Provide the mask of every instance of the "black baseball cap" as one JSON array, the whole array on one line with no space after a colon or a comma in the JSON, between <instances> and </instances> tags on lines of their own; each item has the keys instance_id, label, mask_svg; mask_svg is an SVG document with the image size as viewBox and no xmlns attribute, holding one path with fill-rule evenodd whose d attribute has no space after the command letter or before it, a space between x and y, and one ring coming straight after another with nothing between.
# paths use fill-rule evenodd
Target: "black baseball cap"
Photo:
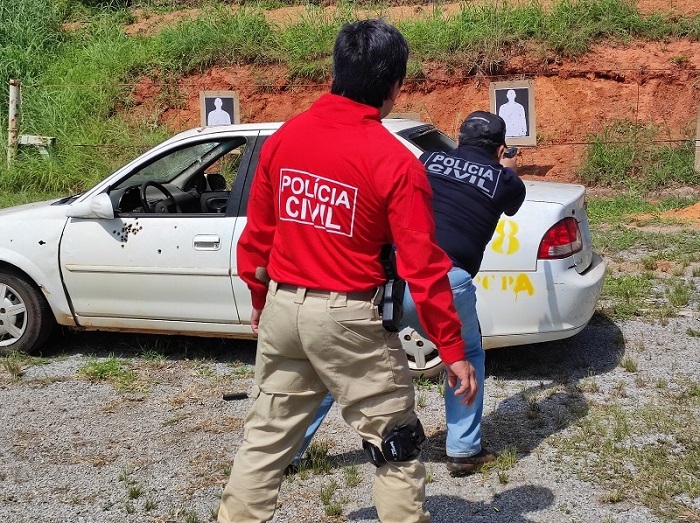
<instances>
[{"instance_id":1,"label":"black baseball cap","mask_svg":"<svg viewBox=\"0 0 700 523\"><path fill-rule=\"evenodd\" d=\"M481 139L491 141L499 145L506 145L505 136L506 138L506 123L500 116L486 111L475 111L470 114L462 124L460 130L459 143L461 144L466 141L477 140Z\"/></svg>"}]
</instances>

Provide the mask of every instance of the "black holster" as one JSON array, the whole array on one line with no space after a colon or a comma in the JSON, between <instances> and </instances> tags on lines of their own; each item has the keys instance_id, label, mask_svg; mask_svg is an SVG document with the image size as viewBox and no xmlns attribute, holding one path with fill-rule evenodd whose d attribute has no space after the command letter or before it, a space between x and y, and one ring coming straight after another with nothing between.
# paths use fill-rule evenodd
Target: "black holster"
<instances>
[{"instance_id":1,"label":"black holster","mask_svg":"<svg viewBox=\"0 0 700 523\"><path fill-rule=\"evenodd\" d=\"M381 261L388 279L384 287L384 292L382 301L379 310L382 320L383 327L388 331L393 332L397 332L400 328L403 311L403 300L406 283L398 274L396 270L395 252L392 244L384 245L380 254Z\"/></svg>"},{"instance_id":2,"label":"black holster","mask_svg":"<svg viewBox=\"0 0 700 523\"><path fill-rule=\"evenodd\" d=\"M384 295L381 305L382 326L388 331L395 332L400 330L401 321L403 313L403 299L406 283L404 279L398 278L396 279L391 279L385 284L384 291Z\"/></svg>"}]
</instances>

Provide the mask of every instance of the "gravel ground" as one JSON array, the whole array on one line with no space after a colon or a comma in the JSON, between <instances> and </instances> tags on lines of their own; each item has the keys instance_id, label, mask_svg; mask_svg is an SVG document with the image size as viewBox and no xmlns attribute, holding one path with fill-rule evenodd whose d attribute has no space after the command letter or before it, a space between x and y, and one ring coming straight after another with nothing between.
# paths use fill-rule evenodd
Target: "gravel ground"
<instances>
[{"instance_id":1,"label":"gravel ground","mask_svg":"<svg viewBox=\"0 0 700 523\"><path fill-rule=\"evenodd\" d=\"M250 391L254 344L250 342L85 333L66 333L53 336L42 364L25 367L22 378L14 381L7 368L0 368L0 522L36 522L211 522L234 454L241 440L242 421L251 400L222 401L222 393ZM632 320L615 324L599 314L583 332L567 341L488 351L484 434L487 446L495 451L517 449L517 461L503 473L492 471L461 478L450 478L444 467L444 414L437 384L418 384L419 413L430 439L424 455L429 474L428 503L434 522L652 523L659 521L646 507L635 501L605 503L606 491L595 477L581 478L566 464L577 458L560 449L562 439L571 434L592 405L617 400L623 409L654 399L655 388L642 385L644 381L672 380L681 375L700 382L700 339L687 334L688 329L700 330L697 313L670 319L665 326ZM297 475L284 481L274 522L377 521L370 494L373 468L363 457L358 439L345 427L335 406L317 437L329 443L333 469L329 475ZM129 358L127 367L135 373L136 381L126 392L109 381L90 381L79 371L86 363L113 355ZM334 480L338 487L332 499L342 503L342 517L325 516L320 492ZM361 482L349 487L345 472L348 465L356 465ZM618 364L624 354L639 363L636 372L628 372ZM134 355L155 350L167 355L158 361ZM595 452L597 441L590 441L591 452ZM700 499L693 502L700 512Z\"/></svg>"}]
</instances>

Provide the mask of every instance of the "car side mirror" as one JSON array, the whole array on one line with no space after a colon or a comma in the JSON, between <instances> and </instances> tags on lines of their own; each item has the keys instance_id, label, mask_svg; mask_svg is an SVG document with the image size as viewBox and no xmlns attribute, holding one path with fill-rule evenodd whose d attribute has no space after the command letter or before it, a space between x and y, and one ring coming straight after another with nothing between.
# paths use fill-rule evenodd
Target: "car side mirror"
<instances>
[{"instance_id":1,"label":"car side mirror","mask_svg":"<svg viewBox=\"0 0 700 523\"><path fill-rule=\"evenodd\" d=\"M114 219L114 209L110 198L107 193L101 193L87 199L73 204L68 207L66 214L68 218L87 218L110 219Z\"/></svg>"}]
</instances>

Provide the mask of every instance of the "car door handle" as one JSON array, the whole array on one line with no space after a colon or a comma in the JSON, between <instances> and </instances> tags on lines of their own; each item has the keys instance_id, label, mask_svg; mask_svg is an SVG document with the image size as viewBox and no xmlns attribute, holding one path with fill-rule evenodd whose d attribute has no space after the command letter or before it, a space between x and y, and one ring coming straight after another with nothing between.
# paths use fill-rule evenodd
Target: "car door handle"
<instances>
[{"instance_id":1,"label":"car door handle","mask_svg":"<svg viewBox=\"0 0 700 523\"><path fill-rule=\"evenodd\" d=\"M193 245L195 250L219 250L221 246L221 238L217 235L196 235L193 241Z\"/></svg>"}]
</instances>

